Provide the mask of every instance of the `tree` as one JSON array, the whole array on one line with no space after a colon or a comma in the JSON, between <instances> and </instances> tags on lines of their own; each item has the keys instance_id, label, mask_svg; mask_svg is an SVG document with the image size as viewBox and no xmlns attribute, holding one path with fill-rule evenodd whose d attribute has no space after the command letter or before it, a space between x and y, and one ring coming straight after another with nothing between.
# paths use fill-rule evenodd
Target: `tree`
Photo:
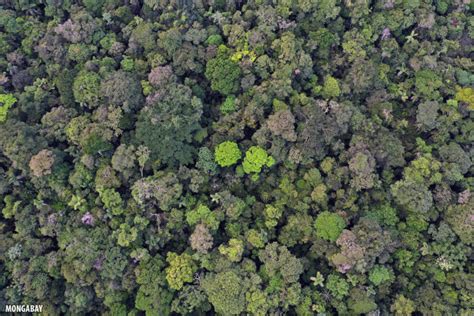
<instances>
[{"instance_id":1,"label":"tree","mask_svg":"<svg viewBox=\"0 0 474 316\"><path fill-rule=\"evenodd\" d=\"M278 239L282 244L289 247L293 247L297 244L303 244L309 242L313 233L313 227L312 223L313 219L311 216L304 214L296 214L288 217L287 224L283 226L280 232Z\"/></svg>"},{"instance_id":2,"label":"tree","mask_svg":"<svg viewBox=\"0 0 474 316\"><path fill-rule=\"evenodd\" d=\"M338 276L339 275L332 274L328 276L325 286L336 299L342 299L349 294L349 285L345 279Z\"/></svg>"},{"instance_id":3,"label":"tree","mask_svg":"<svg viewBox=\"0 0 474 316\"><path fill-rule=\"evenodd\" d=\"M74 97L77 102L84 106L91 108L97 107L99 101L100 89L100 77L97 73L93 72L85 71L81 71L76 77L74 81L73 87Z\"/></svg>"},{"instance_id":4,"label":"tree","mask_svg":"<svg viewBox=\"0 0 474 316\"><path fill-rule=\"evenodd\" d=\"M206 65L206 69L205 74L207 79L211 81L211 88L216 91L226 96L237 92L239 88L239 80L241 75L241 71L237 63L231 60L228 56L227 52L227 48L220 46L218 55L214 58L209 60Z\"/></svg>"},{"instance_id":5,"label":"tree","mask_svg":"<svg viewBox=\"0 0 474 316\"><path fill-rule=\"evenodd\" d=\"M279 284L275 290L284 290L285 286L298 281L300 276L303 272L303 266L300 260L291 254L287 247L278 245L278 243L274 242L269 244L263 249L258 252L258 257L263 264L261 268L269 283L269 287Z\"/></svg>"},{"instance_id":6,"label":"tree","mask_svg":"<svg viewBox=\"0 0 474 316\"><path fill-rule=\"evenodd\" d=\"M326 76L324 80L324 84L321 91L321 94L325 100L326 99L335 98L339 96L341 92L339 86L338 82L334 77L330 76Z\"/></svg>"},{"instance_id":7,"label":"tree","mask_svg":"<svg viewBox=\"0 0 474 316\"><path fill-rule=\"evenodd\" d=\"M0 123L6 121L7 117L8 110L10 109L17 100L16 99L12 94L0 94Z\"/></svg>"},{"instance_id":8,"label":"tree","mask_svg":"<svg viewBox=\"0 0 474 316\"><path fill-rule=\"evenodd\" d=\"M425 185L411 181L397 181L391 188L396 202L405 207L412 212L421 212L426 213L431 208L433 204L433 200L432 195L428 188Z\"/></svg>"},{"instance_id":9,"label":"tree","mask_svg":"<svg viewBox=\"0 0 474 316\"><path fill-rule=\"evenodd\" d=\"M450 142L449 144L444 145L439 148L439 154L443 161L450 163L456 164L457 168L462 175L468 172L472 165L472 160L463 148L458 144L454 142Z\"/></svg>"},{"instance_id":10,"label":"tree","mask_svg":"<svg viewBox=\"0 0 474 316\"><path fill-rule=\"evenodd\" d=\"M137 239L138 235L138 230L136 227L132 227L128 224L124 223L120 225L119 230L115 231L117 232L117 241L120 246L124 247L128 247Z\"/></svg>"},{"instance_id":11,"label":"tree","mask_svg":"<svg viewBox=\"0 0 474 316\"><path fill-rule=\"evenodd\" d=\"M297 137L294 126L295 122L295 119L291 111L287 110L282 110L284 111L279 111L274 114L270 115L267 121L268 127L273 134L279 136L288 141L292 142L296 141Z\"/></svg>"},{"instance_id":12,"label":"tree","mask_svg":"<svg viewBox=\"0 0 474 316\"><path fill-rule=\"evenodd\" d=\"M353 155L349 162L349 168L353 174L353 178L351 182L352 186L357 190L365 189L369 189L373 187L377 179L375 173L375 160L370 153L371 152L366 151L364 152L358 152Z\"/></svg>"},{"instance_id":13,"label":"tree","mask_svg":"<svg viewBox=\"0 0 474 316\"><path fill-rule=\"evenodd\" d=\"M394 313L398 316L407 316L412 315L412 313L416 310L415 307L415 303L410 299L406 298L403 294L399 294L393 303L390 308L390 311Z\"/></svg>"},{"instance_id":14,"label":"tree","mask_svg":"<svg viewBox=\"0 0 474 316\"><path fill-rule=\"evenodd\" d=\"M390 270L383 266L376 266L370 271L369 275L369 279L373 284L377 286L381 284L391 280L392 279L392 275Z\"/></svg>"},{"instance_id":15,"label":"tree","mask_svg":"<svg viewBox=\"0 0 474 316\"><path fill-rule=\"evenodd\" d=\"M196 312L200 314L203 314L210 311L211 307L207 299L206 295L201 287L194 285L185 285L176 298L172 301L172 311L173 311L181 315L184 315Z\"/></svg>"},{"instance_id":16,"label":"tree","mask_svg":"<svg viewBox=\"0 0 474 316\"><path fill-rule=\"evenodd\" d=\"M418 92L422 95L430 99L436 99L439 95L438 89L442 86L442 82L436 73L431 70L427 69L425 70L421 70L416 73L415 82L415 86Z\"/></svg>"},{"instance_id":17,"label":"tree","mask_svg":"<svg viewBox=\"0 0 474 316\"><path fill-rule=\"evenodd\" d=\"M43 115L41 119L41 123L42 127L41 133L50 141L55 140L62 142L66 141L66 132L65 130L67 125L76 113L74 109L70 108L66 108L61 106L50 109L50 111Z\"/></svg>"},{"instance_id":18,"label":"tree","mask_svg":"<svg viewBox=\"0 0 474 316\"><path fill-rule=\"evenodd\" d=\"M277 226L279 218L281 217L283 212L281 208L278 208L272 205L266 205L264 211L265 221L265 225L269 228L271 228Z\"/></svg>"},{"instance_id":19,"label":"tree","mask_svg":"<svg viewBox=\"0 0 474 316\"><path fill-rule=\"evenodd\" d=\"M348 305L353 312L358 315L362 314L366 314L377 309L377 305L375 302L366 291L357 288L353 288L350 292L350 297L348 303Z\"/></svg>"},{"instance_id":20,"label":"tree","mask_svg":"<svg viewBox=\"0 0 474 316\"><path fill-rule=\"evenodd\" d=\"M132 196L139 205L143 205L147 203L155 204L164 211L169 211L171 207L177 204L183 189L182 185L174 173L159 172L156 175L141 179L135 182L132 187Z\"/></svg>"},{"instance_id":21,"label":"tree","mask_svg":"<svg viewBox=\"0 0 474 316\"><path fill-rule=\"evenodd\" d=\"M299 315L468 315L472 314L472 248L474 244L473 143L474 81L472 47L474 1L460 0L253 0L121 0L3 0L0 11L0 299L14 305L42 301L44 314L89 315Z\"/></svg>"},{"instance_id":22,"label":"tree","mask_svg":"<svg viewBox=\"0 0 474 316\"><path fill-rule=\"evenodd\" d=\"M38 132L37 127L29 125L23 122L14 120L8 120L0 127L0 145L3 155L9 159L13 167L13 168L26 171L30 170L28 164L34 152L38 152L38 149L45 148L47 147L47 142Z\"/></svg>"},{"instance_id":23,"label":"tree","mask_svg":"<svg viewBox=\"0 0 474 316\"><path fill-rule=\"evenodd\" d=\"M146 163L149 161L150 155L150 151L147 146L139 145L135 153L136 157L136 161L137 160L140 167L140 173L143 178L143 174Z\"/></svg>"},{"instance_id":24,"label":"tree","mask_svg":"<svg viewBox=\"0 0 474 316\"><path fill-rule=\"evenodd\" d=\"M143 101L142 90L139 81L132 75L123 71L117 71L112 73L111 73L101 82L100 91L101 97L105 99L108 104L110 104L121 107L127 112L133 111L139 107Z\"/></svg>"},{"instance_id":25,"label":"tree","mask_svg":"<svg viewBox=\"0 0 474 316\"><path fill-rule=\"evenodd\" d=\"M225 255L230 261L235 262L239 262L242 258L244 247L242 240L231 238L228 243L228 246L222 245L219 246L219 252L223 255Z\"/></svg>"},{"instance_id":26,"label":"tree","mask_svg":"<svg viewBox=\"0 0 474 316\"><path fill-rule=\"evenodd\" d=\"M190 243L192 249L195 250L200 253L206 254L212 248L213 244L213 238L208 229L204 224L198 224L195 228L189 239Z\"/></svg>"},{"instance_id":27,"label":"tree","mask_svg":"<svg viewBox=\"0 0 474 316\"><path fill-rule=\"evenodd\" d=\"M21 204L21 201L15 201L13 196L9 195L8 195L3 199L4 205L2 212L3 216L8 219L14 217L18 210Z\"/></svg>"},{"instance_id":28,"label":"tree","mask_svg":"<svg viewBox=\"0 0 474 316\"><path fill-rule=\"evenodd\" d=\"M135 166L135 156L134 158L135 147L132 145L127 146L126 144L120 144L116 149L112 157L111 162L112 168L117 171L123 174L128 178L132 173Z\"/></svg>"},{"instance_id":29,"label":"tree","mask_svg":"<svg viewBox=\"0 0 474 316\"><path fill-rule=\"evenodd\" d=\"M397 215L397 210L388 204L384 204L376 207L367 214L367 217L377 220L379 224L393 227L394 226L399 222L399 219Z\"/></svg>"},{"instance_id":30,"label":"tree","mask_svg":"<svg viewBox=\"0 0 474 316\"><path fill-rule=\"evenodd\" d=\"M166 286L165 276L161 269L164 267L164 263L160 256L157 255L149 260L145 260L140 262L139 266L135 269L136 281L139 286L135 300L135 307L139 310L144 311L148 314L153 315L153 314L168 315L170 314L170 306L173 296L172 292L167 289Z\"/></svg>"},{"instance_id":31,"label":"tree","mask_svg":"<svg viewBox=\"0 0 474 316\"><path fill-rule=\"evenodd\" d=\"M103 189L106 188L116 188L120 187L121 183L119 179L116 174L115 170L107 163L103 163L98 169L96 172L95 181L95 186L97 190Z\"/></svg>"},{"instance_id":32,"label":"tree","mask_svg":"<svg viewBox=\"0 0 474 316\"><path fill-rule=\"evenodd\" d=\"M46 149L42 149L39 153L32 157L29 163L29 166L34 176L39 177L51 174L51 169L54 163L55 159L54 153L51 151Z\"/></svg>"},{"instance_id":33,"label":"tree","mask_svg":"<svg viewBox=\"0 0 474 316\"><path fill-rule=\"evenodd\" d=\"M216 312L225 315L240 315L245 309L246 304L243 280L237 273L232 270L228 270L215 274L208 274L202 281L201 286L206 293L210 302L213 306Z\"/></svg>"},{"instance_id":34,"label":"tree","mask_svg":"<svg viewBox=\"0 0 474 316\"><path fill-rule=\"evenodd\" d=\"M225 141L216 146L214 154L216 162L222 167L227 167L235 164L241 157L241 152L238 147L237 143L230 141Z\"/></svg>"},{"instance_id":35,"label":"tree","mask_svg":"<svg viewBox=\"0 0 474 316\"><path fill-rule=\"evenodd\" d=\"M468 245L474 245L474 236L473 232L474 228L473 214L474 198L472 195L465 203L456 205L450 205L447 210L446 215L446 219L452 228L454 232L458 235L462 242Z\"/></svg>"},{"instance_id":36,"label":"tree","mask_svg":"<svg viewBox=\"0 0 474 316\"><path fill-rule=\"evenodd\" d=\"M389 231L385 231L377 222L367 218L363 218L350 230L343 230L336 242L341 251L331 256L331 261L337 268L339 272L346 273L350 270L354 269L356 271L364 273L372 268L376 260L389 254L395 250L395 244Z\"/></svg>"},{"instance_id":37,"label":"tree","mask_svg":"<svg viewBox=\"0 0 474 316\"><path fill-rule=\"evenodd\" d=\"M176 81L176 77L173 72L173 70L171 66L160 66L152 69L150 73L148 75L148 80L153 87L157 88L161 88L165 87L169 84L173 83Z\"/></svg>"},{"instance_id":38,"label":"tree","mask_svg":"<svg viewBox=\"0 0 474 316\"><path fill-rule=\"evenodd\" d=\"M467 104L470 110L474 109L474 89L470 87L466 87L464 88L458 89L455 96L455 100L460 101Z\"/></svg>"},{"instance_id":39,"label":"tree","mask_svg":"<svg viewBox=\"0 0 474 316\"><path fill-rule=\"evenodd\" d=\"M185 253L179 255L173 252L168 252L166 260L169 265L165 270L166 274L166 279L171 289L179 290L183 287L184 283L189 283L193 281L193 276L197 269L192 258L189 254Z\"/></svg>"},{"instance_id":40,"label":"tree","mask_svg":"<svg viewBox=\"0 0 474 316\"><path fill-rule=\"evenodd\" d=\"M316 235L319 237L333 242L336 241L343 230L346 226L345 220L339 215L335 213L331 213L327 211L324 211L317 216L314 226L316 230Z\"/></svg>"},{"instance_id":41,"label":"tree","mask_svg":"<svg viewBox=\"0 0 474 316\"><path fill-rule=\"evenodd\" d=\"M409 212L418 213L427 213L433 205L433 197L431 191L429 190L429 186L440 181L442 177L440 172L441 164L429 154L424 154L411 162L409 166L404 169L404 178L401 180L396 182L391 186L391 190L396 202L407 209Z\"/></svg>"},{"instance_id":42,"label":"tree","mask_svg":"<svg viewBox=\"0 0 474 316\"><path fill-rule=\"evenodd\" d=\"M221 105L219 109L221 112L222 113L226 115L227 114L233 113L236 109L235 104L235 96L229 95L231 96L227 96L225 100Z\"/></svg>"},{"instance_id":43,"label":"tree","mask_svg":"<svg viewBox=\"0 0 474 316\"><path fill-rule=\"evenodd\" d=\"M437 101L429 101L422 103L418 106L416 120L417 118L417 124L424 130L431 130L439 125L439 122L437 121L438 113L440 107Z\"/></svg>"},{"instance_id":44,"label":"tree","mask_svg":"<svg viewBox=\"0 0 474 316\"><path fill-rule=\"evenodd\" d=\"M113 189L105 188L99 188L98 190L99 196L106 209L110 210L114 215L118 215L122 214L124 210L123 207L123 201L119 193Z\"/></svg>"},{"instance_id":45,"label":"tree","mask_svg":"<svg viewBox=\"0 0 474 316\"><path fill-rule=\"evenodd\" d=\"M202 103L197 97L193 97L191 91L188 87L177 84L171 84L164 90L149 97L147 104L139 113L136 125L135 138L135 143L145 145L150 151L150 157L153 161L157 160L160 163L172 166L179 164L187 164L191 162L195 150L192 144L193 140L193 134L202 128L199 123L202 112Z\"/></svg>"},{"instance_id":46,"label":"tree","mask_svg":"<svg viewBox=\"0 0 474 316\"><path fill-rule=\"evenodd\" d=\"M263 166L272 167L275 162L274 158L268 155L264 149L258 146L251 146L246 152L244 160L242 164L244 172L248 174L256 174L260 173Z\"/></svg>"},{"instance_id":47,"label":"tree","mask_svg":"<svg viewBox=\"0 0 474 316\"><path fill-rule=\"evenodd\" d=\"M89 43L93 40L93 33L98 29L99 25L98 21L85 11L82 10L72 15L72 17L63 23L58 25L54 30L57 34L59 34L63 37L68 41L72 43L78 43L82 42Z\"/></svg>"},{"instance_id":48,"label":"tree","mask_svg":"<svg viewBox=\"0 0 474 316\"><path fill-rule=\"evenodd\" d=\"M195 225L199 223L204 224L212 230L217 230L219 223L218 219L216 218L216 214L213 212L205 205L201 204L193 210L187 212L186 216L186 220L189 225Z\"/></svg>"},{"instance_id":49,"label":"tree","mask_svg":"<svg viewBox=\"0 0 474 316\"><path fill-rule=\"evenodd\" d=\"M214 155L209 148L205 147L201 147L198 152L198 159L196 163L196 167L206 173L213 175L217 172L217 166L215 162L213 161L215 160Z\"/></svg>"}]
</instances>

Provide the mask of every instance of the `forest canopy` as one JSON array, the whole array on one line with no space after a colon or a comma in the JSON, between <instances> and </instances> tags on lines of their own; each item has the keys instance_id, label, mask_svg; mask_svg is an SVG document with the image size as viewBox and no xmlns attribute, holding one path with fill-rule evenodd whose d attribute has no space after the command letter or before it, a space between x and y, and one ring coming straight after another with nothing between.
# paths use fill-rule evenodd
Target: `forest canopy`
<instances>
[{"instance_id":1,"label":"forest canopy","mask_svg":"<svg viewBox=\"0 0 474 316\"><path fill-rule=\"evenodd\" d=\"M0 2L0 313L7 304L41 304L45 315L363 315L474 315L474 164L474 1L462 0L12 0Z\"/></svg>"}]
</instances>

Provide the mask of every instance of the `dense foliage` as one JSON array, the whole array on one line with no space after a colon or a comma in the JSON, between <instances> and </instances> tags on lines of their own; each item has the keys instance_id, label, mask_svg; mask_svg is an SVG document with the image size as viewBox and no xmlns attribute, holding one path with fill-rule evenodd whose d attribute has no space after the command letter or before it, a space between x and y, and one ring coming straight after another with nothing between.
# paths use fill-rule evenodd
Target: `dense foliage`
<instances>
[{"instance_id":1,"label":"dense foliage","mask_svg":"<svg viewBox=\"0 0 474 316\"><path fill-rule=\"evenodd\" d=\"M6 304L43 304L45 315L213 315L411 315L474 315L474 273L472 264L474 239L474 65L473 60L474 2L466 0L88 0L0 0L0 312Z\"/></svg>"}]
</instances>

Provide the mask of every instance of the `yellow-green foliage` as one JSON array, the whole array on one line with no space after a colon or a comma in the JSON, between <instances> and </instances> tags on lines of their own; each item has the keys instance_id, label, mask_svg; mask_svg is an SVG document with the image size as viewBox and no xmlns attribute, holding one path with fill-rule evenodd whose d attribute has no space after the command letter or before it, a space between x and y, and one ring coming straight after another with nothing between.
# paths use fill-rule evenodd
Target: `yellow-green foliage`
<instances>
[{"instance_id":1,"label":"yellow-green foliage","mask_svg":"<svg viewBox=\"0 0 474 316\"><path fill-rule=\"evenodd\" d=\"M219 225L219 221L216 219L216 215L205 205L200 204L196 209L187 212L186 217L186 221L187 221L189 225L204 224L209 228L213 230L217 229Z\"/></svg>"},{"instance_id":2,"label":"yellow-green foliage","mask_svg":"<svg viewBox=\"0 0 474 316\"><path fill-rule=\"evenodd\" d=\"M14 200L13 196L9 195L6 195L4 199L5 206L2 210L2 213L4 217L8 219L13 217L15 215L19 208L21 203L21 201L14 201Z\"/></svg>"},{"instance_id":3,"label":"yellow-green foliage","mask_svg":"<svg viewBox=\"0 0 474 316\"><path fill-rule=\"evenodd\" d=\"M326 99L334 98L339 96L341 92L337 79L331 76L326 76L325 79L324 84L322 88L321 95Z\"/></svg>"},{"instance_id":4,"label":"yellow-green foliage","mask_svg":"<svg viewBox=\"0 0 474 316\"><path fill-rule=\"evenodd\" d=\"M257 174L260 173L263 166L271 167L275 162L274 158L268 155L264 149L258 146L251 146L247 151L242 165L245 173L249 174L253 173Z\"/></svg>"},{"instance_id":5,"label":"yellow-green foliage","mask_svg":"<svg viewBox=\"0 0 474 316\"><path fill-rule=\"evenodd\" d=\"M373 284L377 286L385 282L389 281L392 277L391 271L384 266L377 265L379 266L375 266L370 272L369 275L369 279Z\"/></svg>"},{"instance_id":6,"label":"yellow-green foliage","mask_svg":"<svg viewBox=\"0 0 474 316\"><path fill-rule=\"evenodd\" d=\"M264 212L265 218L265 225L270 228L277 226L279 218L282 216L282 211L281 209L269 204L270 205L266 205Z\"/></svg>"},{"instance_id":7,"label":"yellow-green foliage","mask_svg":"<svg viewBox=\"0 0 474 316\"><path fill-rule=\"evenodd\" d=\"M339 215L335 213L331 213L326 211L319 214L316 219L315 224L316 234L317 236L329 241L336 241L339 236L343 230L345 228L346 224L343 218Z\"/></svg>"},{"instance_id":8,"label":"yellow-green foliage","mask_svg":"<svg viewBox=\"0 0 474 316\"><path fill-rule=\"evenodd\" d=\"M426 154L414 160L409 166L405 168L404 173L405 179L408 181L414 181L420 183L426 180L430 183L436 183L440 181L442 176L439 172L441 165L438 161L432 158L431 154Z\"/></svg>"},{"instance_id":9,"label":"yellow-green foliage","mask_svg":"<svg viewBox=\"0 0 474 316\"><path fill-rule=\"evenodd\" d=\"M189 254L185 253L179 255L173 252L169 252L166 259L169 265L166 269L166 279L171 289L180 290L185 283L189 283L193 281L193 277L195 272L196 272L197 268L192 258Z\"/></svg>"},{"instance_id":10,"label":"yellow-green foliage","mask_svg":"<svg viewBox=\"0 0 474 316\"><path fill-rule=\"evenodd\" d=\"M236 52L232 55L230 59L235 62L237 62L243 59L244 57L249 59L250 61L254 62L256 59L257 58L255 52L248 49L248 43L245 43L244 47L243 49Z\"/></svg>"},{"instance_id":11,"label":"yellow-green foliage","mask_svg":"<svg viewBox=\"0 0 474 316\"><path fill-rule=\"evenodd\" d=\"M235 107L235 96L227 96L227 97L220 107L219 110L220 108L221 113L226 114L228 114L234 112L236 108Z\"/></svg>"},{"instance_id":12,"label":"yellow-green foliage","mask_svg":"<svg viewBox=\"0 0 474 316\"><path fill-rule=\"evenodd\" d=\"M227 167L235 164L241 157L241 152L238 147L237 143L230 141L225 141L217 146L214 153L216 162L222 167Z\"/></svg>"},{"instance_id":13,"label":"yellow-green foliage","mask_svg":"<svg viewBox=\"0 0 474 316\"><path fill-rule=\"evenodd\" d=\"M219 252L227 257L230 261L234 262L238 262L241 260L244 248L242 240L231 238L228 243L228 246L223 245L219 246Z\"/></svg>"},{"instance_id":14,"label":"yellow-green foliage","mask_svg":"<svg viewBox=\"0 0 474 316\"><path fill-rule=\"evenodd\" d=\"M467 88L462 88L457 90L455 97L456 100L459 101L466 103L467 103L470 110L474 110L474 89L470 87L465 87Z\"/></svg>"},{"instance_id":15,"label":"yellow-green foliage","mask_svg":"<svg viewBox=\"0 0 474 316\"><path fill-rule=\"evenodd\" d=\"M120 230L119 228L118 233L117 240L119 245L123 247L129 247L132 242L136 240L138 233L138 231L136 227L132 227L125 223L120 225Z\"/></svg>"},{"instance_id":16,"label":"yellow-green foliage","mask_svg":"<svg viewBox=\"0 0 474 316\"><path fill-rule=\"evenodd\" d=\"M391 305L390 310L395 315L399 316L412 315L412 314L416 309L415 304L412 300L407 298L402 294L398 295L393 304Z\"/></svg>"},{"instance_id":17,"label":"yellow-green foliage","mask_svg":"<svg viewBox=\"0 0 474 316\"><path fill-rule=\"evenodd\" d=\"M11 94L0 94L0 122L2 122L6 121L8 111L11 106L18 100Z\"/></svg>"},{"instance_id":18,"label":"yellow-green foliage","mask_svg":"<svg viewBox=\"0 0 474 316\"><path fill-rule=\"evenodd\" d=\"M265 240L262 233L260 233L256 230L255 229L251 229L249 230L248 230L246 235L246 239L253 247L258 248L263 248L265 245Z\"/></svg>"}]
</instances>

